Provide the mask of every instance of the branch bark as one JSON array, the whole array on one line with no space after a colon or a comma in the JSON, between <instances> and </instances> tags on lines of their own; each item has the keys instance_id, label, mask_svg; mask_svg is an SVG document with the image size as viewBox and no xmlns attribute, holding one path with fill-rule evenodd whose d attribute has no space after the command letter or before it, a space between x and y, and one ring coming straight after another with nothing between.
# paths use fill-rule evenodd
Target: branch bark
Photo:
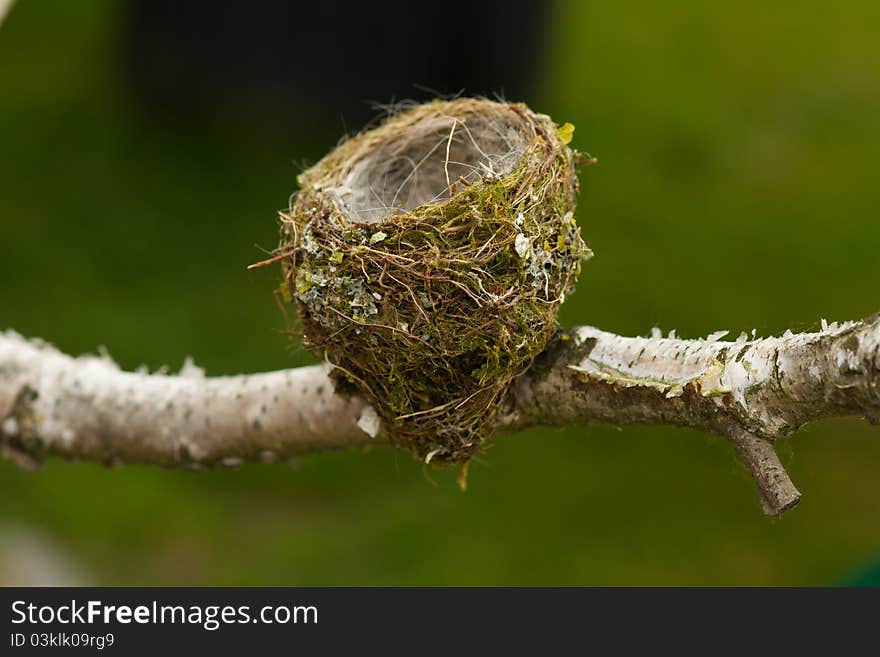
<instances>
[{"instance_id":1,"label":"branch bark","mask_svg":"<svg viewBox=\"0 0 880 657\"><path fill-rule=\"evenodd\" d=\"M371 428L376 413L360 399L346 399L335 394L326 366L313 366L252 375L209 377L188 361L179 375L124 372L107 355L70 358L40 340L26 340L14 333L0 334L0 436L5 454L23 465L36 465L43 454L52 454L74 459L99 461L108 464L137 463L198 468L215 465L236 466L246 461L274 462L310 452L355 447L371 443L370 437L358 424Z\"/></svg>"},{"instance_id":2,"label":"branch bark","mask_svg":"<svg viewBox=\"0 0 880 657\"><path fill-rule=\"evenodd\" d=\"M880 423L880 314L866 321L827 325L817 332L749 340L744 333L735 341L722 341L723 331L702 340L683 340L672 337L626 338L586 326L568 331L542 356L542 360L517 382L510 411L504 418L504 427L513 429L542 424L667 424L696 428L729 438L756 482L767 514L778 515L798 504L800 496L771 445L811 421L826 417L862 415L875 424Z\"/></svg>"},{"instance_id":3,"label":"branch bark","mask_svg":"<svg viewBox=\"0 0 880 657\"><path fill-rule=\"evenodd\" d=\"M595 424L669 424L700 429L728 438L757 483L766 513L778 515L798 504L800 495L777 457L773 444L809 421L831 416L860 415L880 424L880 314L866 321L826 325L818 332L748 340L744 334L734 341L723 341L720 333L701 340L684 340L673 337L623 337L587 326L561 332L528 372L515 383L499 420L499 430L515 430L537 425ZM0 441L4 455L24 466L35 466L46 454L113 464L138 463L196 468L285 460L303 453L386 443L376 413L363 399L337 396L325 365L252 375L208 377L189 363L179 375L122 372L107 355L71 358L45 343L10 332L0 334Z\"/></svg>"}]
</instances>

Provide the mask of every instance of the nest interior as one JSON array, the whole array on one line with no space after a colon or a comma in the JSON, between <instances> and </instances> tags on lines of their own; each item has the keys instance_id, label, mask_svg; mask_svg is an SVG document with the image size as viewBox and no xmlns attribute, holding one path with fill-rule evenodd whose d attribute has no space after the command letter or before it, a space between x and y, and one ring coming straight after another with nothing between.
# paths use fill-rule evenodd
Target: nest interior
<instances>
[{"instance_id":1,"label":"nest interior","mask_svg":"<svg viewBox=\"0 0 880 657\"><path fill-rule=\"evenodd\" d=\"M428 461L467 462L490 435L503 398L515 377L525 371L555 331L558 307L572 290L582 262L590 253L573 218L577 187L566 131L523 105L476 99L459 99L412 106L386 118L377 128L350 138L299 177L300 189L288 213L282 213L282 239L278 251L284 270L283 294L297 306L305 345L332 364L338 390L364 394L375 406L391 441Z\"/></svg>"}]
</instances>

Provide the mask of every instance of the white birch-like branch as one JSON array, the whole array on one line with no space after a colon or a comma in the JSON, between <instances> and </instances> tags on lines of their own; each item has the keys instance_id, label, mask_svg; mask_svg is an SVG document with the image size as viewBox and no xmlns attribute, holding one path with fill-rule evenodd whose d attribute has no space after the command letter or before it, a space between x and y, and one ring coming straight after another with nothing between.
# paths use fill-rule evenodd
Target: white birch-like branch
<instances>
[{"instance_id":1,"label":"white birch-like branch","mask_svg":"<svg viewBox=\"0 0 880 657\"><path fill-rule=\"evenodd\" d=\"M14 0L0 0L0 25L1 27L5 19L8 15L14 3Z\"/></svg>"},{"instance_id":2,"label":"white birch-like branch","mask_svg":"<svg viewBox=\"0 0 880 657\"><path fill-rule=\"evenodd\" d=\"M727 341L719 333L702 340L655 337L623 337L587 326L561 332L528 372L516 382L499 418L498 429L514 430L537 425L594 424L668 424L698 428L728 438L757 483L766 513L777 515L796 505L800 496L777 457L772 444L810 421L831 416L862 415L874 423L880 422L880 315L865 321L826 325L819 332ZM114 464L138 463L195 468L287 460L304 453L386 443L377 415L363 399L337 396L325 365L240 376L208 377L189 363L179 375L122 372L107 355L72 358L40 341L0 332L0 441L5 456L24 466L36 466L45 454Z\"/></svg>"}]
</instances>

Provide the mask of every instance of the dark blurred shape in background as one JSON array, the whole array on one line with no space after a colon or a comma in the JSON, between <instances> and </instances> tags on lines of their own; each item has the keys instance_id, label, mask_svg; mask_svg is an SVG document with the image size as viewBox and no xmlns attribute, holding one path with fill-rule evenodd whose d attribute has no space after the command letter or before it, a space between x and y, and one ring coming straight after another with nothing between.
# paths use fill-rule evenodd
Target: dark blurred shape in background
<instances>
[{"instance_id":1,"label":"dark blurred shape in background","mask_svg":"<svg viewBox=\"0 0 880 657\"><path fill-rule=\"evenodd\" d=\"M314 116L331 112L335 121L341 115L350 129L357 129L376 114L371 104L462 92L530 101L534 90L544 24L551 2L512 3L507 0L450 0L424 3L407 0L385 0L381 2L290 2L285 0L227 3L204 0L130 0L122 35L124 63L135 92L151 110L169 116L196 116L229 108L272 109Z\"/></svg>"}]
</instances>

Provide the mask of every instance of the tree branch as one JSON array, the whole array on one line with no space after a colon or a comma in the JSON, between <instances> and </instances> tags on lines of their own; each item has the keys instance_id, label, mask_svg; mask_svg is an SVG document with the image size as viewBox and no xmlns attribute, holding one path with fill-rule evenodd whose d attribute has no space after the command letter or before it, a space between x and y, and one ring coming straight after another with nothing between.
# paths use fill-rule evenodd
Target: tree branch
<instances>
[{"instance_id":1,"label":"tree branch","mask_svg":"<svg viewBox=\"0 0 880 657\"><path fill-rule=\"evenodd\" d=\"M537 425L594 424L668 424L698 428L728 438L756 481L766 512L775 516L795 506L800 497L771 445L811 420L840 415L863 415L880 424L880 315L865 321L824 326L819 332L749 340L722 341L719 333L701 341L658 336L626 338L587 326L561 332L530 370L515 383L499 420L499 429L514 430ZM122 372L107 355L70 358L44 343L9 332L0 335L0 441L5 455L24 466L36 465L45 453L107 463L143 463L194 468L285 460L302 453L385 443L377 415L363 400L335 395L326 365L249 375L207 378L189 363L179 375Z\"/></svg>"},{"instance_id":2,"label":"tree branch","mask_svg":"<svg viewBox=\"0 0 880 657\"><path fill-rule=\"evenodd\" d=\"M357 422L368 428L375 422L375 411L359 399L345 399L335 394L325 366L313 366L260 374L206 378L201 370L188 362L179 375L122 372L107 355L70 358L42 341L28 341L14 333L0 334L0 432L5 452L23 464L36 464L41 455L49 454L110 464L137 463L198 468L213 465L236 466L246 461L269 462L288 459L302 453L360 446L373 441Z\"/></svg>"},{"instance_id":3,"label":"tree branch","mask_svg":"<svg viewBox=\"0 0 880 657\"><path fill-rule=\"evenodd\" d=\"M0 0L0 25L2 25L5 19L8 15L14 3L14 0Z\"/></svg>"},{"instance_id":4,"label":"tree branch","mask_svg":"<svg viewBox=\"0 0 880 657\"><path fill-rule=\"evenodd\" d=\"M513 429L536 425L590 424L599 422L615 424L669 424L705 430L729 438L758 485L766 512L776 516L796 505L800 497L770 445L811 421L832 416L863 415L874 424L880 423L880 314L864 322L824 325L820 332L748 340L744 333L735 341L721 341L722 332L703 340L683 340L672 337L626 338L585 326L567 331L517 383L509 411L503 418L504 427Z\"/></svg>"}]
</instances>

